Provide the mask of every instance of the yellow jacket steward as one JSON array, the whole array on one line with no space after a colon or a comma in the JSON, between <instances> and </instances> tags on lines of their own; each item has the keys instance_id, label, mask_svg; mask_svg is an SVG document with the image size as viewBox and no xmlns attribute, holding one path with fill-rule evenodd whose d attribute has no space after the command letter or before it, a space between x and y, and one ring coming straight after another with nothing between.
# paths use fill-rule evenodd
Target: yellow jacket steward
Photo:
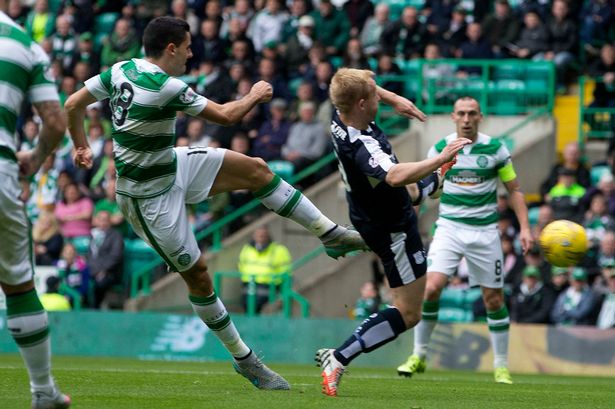
<instances>
[{"instance_id":1,"label":"yellow jacket steward","mask_svg":"<svg viewBox=\"0 0 615 409\"><path fill-rule=\"evenodd\" d=\"M278 285L282 283L282 279L280 276L273 278L276 274L286 273L290 274L290 270L292 261L291 256L286 246L272 241L264 250L258 251L252 243L244 245L240 253L238 268L241 274L241 280L248 283L253 275L257 284L269 284L273 281L274 284Z\"/></svg>"}]
</instances>

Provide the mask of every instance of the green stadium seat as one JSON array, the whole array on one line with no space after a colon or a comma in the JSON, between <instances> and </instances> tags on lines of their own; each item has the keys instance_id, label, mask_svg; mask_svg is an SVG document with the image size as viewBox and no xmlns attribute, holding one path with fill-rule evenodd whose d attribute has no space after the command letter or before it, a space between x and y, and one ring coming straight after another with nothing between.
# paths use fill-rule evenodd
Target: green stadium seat
<instances>
[{"instance_id":1,"label":"green stadium seat","mask_svg":"<svg viewBox=\"0 0 615 409\"><path fill-rule=\"evenodd\" d=\"M85 236L81 236L79 237L75 237L69 240L73 245L78 254L82 255L86 255L88 253L90 241L90 237Z\"/></svg>"},{"instance_id":2,"label":"green stadium seat","mask_svg":"<svg viewBox=\"0 0 615 409\"><path fill-rule=\"evenodd\" d=\"M268 165L273 172L285 180L290 183L291 179L294 174L294 164L290 162L282 160L274 160L268 162Z\"/></svg>"},{"instance_id":3,"label":"green stadium seat","mask_svg":"<svg viewBox=\"0 0 615 409\"><path fill-rule=\"evenodd\" d=\"M496 80L520 80L524 78L525 72L525 67L519 64L512 63L508 64L503 64L494 66L493 79Z\"/></svg>"},{"instance_id":4,"label":"green stadium seat","mask_svg":"<svg viewBox=\"0 0 615 409\"><path fill-rule=\"evenodd\" d=\"M288 84L288 88L291 95L295 97L297 96L297 92L299 87L303 81L303 78L300 77L295 79L289 80Z\"/></svg>"},{"instance_id":5,"label":"green stadium seat","mask_svg":"<svg viewBox=\"0 0 615 409\"><path fill-rule=\"evenodd\" d=\"M103 13L95 17L94 24L94 33L97 34L103 34L101 33L109 34L114 30L115 22L119 19L120 15L119 13L109 12L107 13Z\"/></svg>"},{"instance_id":6,"label":"green stadium seat","mask_svg":"<svg viewBox=\"0 0 615 409\"><path fill-rule=\"evenodd\" d=\"M604 165L598 165L600 166L595 166L591 168L590 172L590 176L591 184L594 186L596 186L600 180L600 179L603 175L608 173L610 172L610 168L608 166Z\"/></svg>"},{"instance_id":7,"label":"green stadium seat","mask_svg":"<svg viewBox=\"0 0 615 409\"><path fill-rule=\"evenodd\" d=\"M343 58L339 56L333 56L329 58L329 60L335 70L336 70L342 67L343 63Z\"/></svg>"},{"instance_id":8,"label":"green stadium seat","mask_svg":"<svg viewBox=\"0 0 615 409\"><path fill-rule=\"evenodd\" d=\"M124 263L123 267L124 271L123 278L123 283L126 289L127 289L130 284L132 275L136 272L142 269L147 265L157 259L161 264L163 261L160 257L147 243L140 239L134 239L130 240L124 240Z\"/></svg>"},{"instance_id":9,"label":"green stadium seat","mask_svg":"<svg viewBox=\"0 0 615 409\"><path fill-rule=\"evenodd\" d=\"M531 226L535 226L538 222L539 210L539 206L534 206L536 207L532 207L528 208L528 216L529 222Z\"/></svg>"},{"instance_id":10,"label":"green stadium seat","mask_svg":"<svg viewBox=\"0 0 615 409\"><path fill-rule=\"evenodd\" d=\"M523 94L525 90L525 83L520 80L498 80L495 85L495 93L493 94L492 105L493 113L501 115L512 115L521 113L526 110L523 106Z\"/></svg>"}]
</instances>

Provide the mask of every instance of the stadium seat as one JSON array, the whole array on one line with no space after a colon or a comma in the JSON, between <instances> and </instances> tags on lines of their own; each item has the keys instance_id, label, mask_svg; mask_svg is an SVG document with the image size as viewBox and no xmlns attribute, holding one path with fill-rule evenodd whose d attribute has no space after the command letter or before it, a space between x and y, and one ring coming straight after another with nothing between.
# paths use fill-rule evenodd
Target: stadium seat
<instances>
[{"instance_id":1,"label":"stadium seat","mask_svg":"<svg viewBox=\"0 0 615 409\"><path fill-rule=\"evenodd\" d=\"M512 63L508 64L503 64L494 66L493 79L496 80L520 80L524 78L525 72L525 68L519 64Z\"/></svg>"},{"instance_id":2,"label":"stadium seat","mask_svg":"<svg viewBox=\"0 0 615 409\"><path fill-rule=\"evenodd\" d=\"M291 179L294 174L294 167L293 163L287 161L281 160L274 160L267 163L271 170L276 174L285 180L290 183Z\"/></svg>"},{"instance_id":3,"label":"stadium seat","mask_svg":"<svg viewBox=\"0 0 615 409\"><path fill-rule=\"evenodd\" d=\"M496 81L494 97L492 101L492 105L493 113L501 115L510 115L522 113L524 111L523 104L523 93L525 90L525 85L523 81L519 80L503 80Z\"/></svg>"},{"instance_id":4,"label":"stadium seat","mask_svg":"<svg viewBox=\"0 0 615 409\"><path fill-rule=\"evenodd\" d=\"M535 226L536 225L538 221L539 211L539 206L534 206L536 207L532 207L528 208L528 216L529 222L531 226Z\"/></svg>"},{"instance_id":5,"label":"stadium seat","mask_svg":"<svg viewBox=\"0 0 615 409\"><path fill-rule=\"evenodd\" d=\"M600 180L603 174L609 173L610 171L609 167L605 165L599 165L591 168L590 173L591 185L596 186Z\"/></svg>"},{"instance_id":6,"label":"stadium seat","mask_svg":"<svg viewBox=\"0 0 615 409\"><path fill-rule=\"evenodd\" d=\"M103 13L95 17L94 26L94 34L109 34L114 30L115 22L119 19L120 15L119 13L109 12L107 13Z\"/></svg>"},{"instance_id":7,"label":"stadium seat","mask_svg":"<svg viewBox=\"0 0 615 409\"><path fill-rule=\"evenodd\" d=\"M70 239L70 241L73 245L78 254L82 255L86 255L88 253L90 241L90 237L84 236L79 236L81 237L77 237Z\"/></svg>"}]
</instances>

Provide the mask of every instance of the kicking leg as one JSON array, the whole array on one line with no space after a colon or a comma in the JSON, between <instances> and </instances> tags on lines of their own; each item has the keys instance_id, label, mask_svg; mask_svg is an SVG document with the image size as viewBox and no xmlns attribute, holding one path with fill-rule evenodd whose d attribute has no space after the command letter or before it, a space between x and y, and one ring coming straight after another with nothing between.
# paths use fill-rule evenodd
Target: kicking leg
<instances>
[{"instance_id":1,"label":"kicking leg","mask_svg":"<svg viewBox=\"0 0 615 409\"><path fill-rule=\"evenodd\" d=\"M483 298L487 312L487 319L494 357L494 367L495 371L494 375L496 383L512 384L512 380L508 368L508 355L509 329L510 321L508 311L504 301L503 292L501 288L493 288L481 287Z\"/></svg>"},{"instance_id":2,"label":"kicking leg","mask_svg":"<svg viewBox=\"0 0 615 409\"><path fill-rule=\"evenodd\" d=\"M289 218L296 222L321 239L329 255L335 258L342 256L349 252L357 250L368 250L358 232L350 230L336 224L327 217L306 197L299 191L278 176L273 174L263 160L259 158L251 158L233 151L227 151L222 165L211 189L211 195L232 190L247 189L268 208L281 216Z\"/></svg>"},{"instance_id":3,"label":"kicking leg","mask_svg":"<svg viewBox=\"0 0 615 409\"><path fill-rule=\"evenodd\" d=\"M195 312L210 329L215 336L219 339L234 358L233 364L236 371L247 379L255 386L260 389L276 389L289 390L290 386L286 380L263 364L253 351L243 342L223 303L215 294L204 257L202 255L194 266L181 274L189 289L189 298Z\"/></svg>"}]
</instances>

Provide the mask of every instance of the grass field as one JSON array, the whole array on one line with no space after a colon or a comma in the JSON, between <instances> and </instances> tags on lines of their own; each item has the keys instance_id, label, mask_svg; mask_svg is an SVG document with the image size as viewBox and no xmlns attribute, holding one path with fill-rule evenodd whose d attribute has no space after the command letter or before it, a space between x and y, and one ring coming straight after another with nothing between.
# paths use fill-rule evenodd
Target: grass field
<instances>
[{"instance_id":1,"label":"grass field","mask_svg":"<svg viewBox=\"0 0 615 409\"><path fill-rule=\"evenodd\" d=\"M326 397L320 393L319 368L307 366L271 365L291 382L292 391L259 391L234 372L230 364L211 363L143 361L122 359L55 357L53 371L64 392L72 395L74 409L119 409L256 408L280 409L293 408L401 408L405 409L452 408L559 408L615 408L615 380L611 378L599 378L560 376L514 375L515 385L496 385L489 373L431 371L411 379L397 377L392 368L353 368L344 378L337 398ZM30 406L26 372L18 355L0 355L0 409L24 409Z\"/></svg>"}]
</instances>

